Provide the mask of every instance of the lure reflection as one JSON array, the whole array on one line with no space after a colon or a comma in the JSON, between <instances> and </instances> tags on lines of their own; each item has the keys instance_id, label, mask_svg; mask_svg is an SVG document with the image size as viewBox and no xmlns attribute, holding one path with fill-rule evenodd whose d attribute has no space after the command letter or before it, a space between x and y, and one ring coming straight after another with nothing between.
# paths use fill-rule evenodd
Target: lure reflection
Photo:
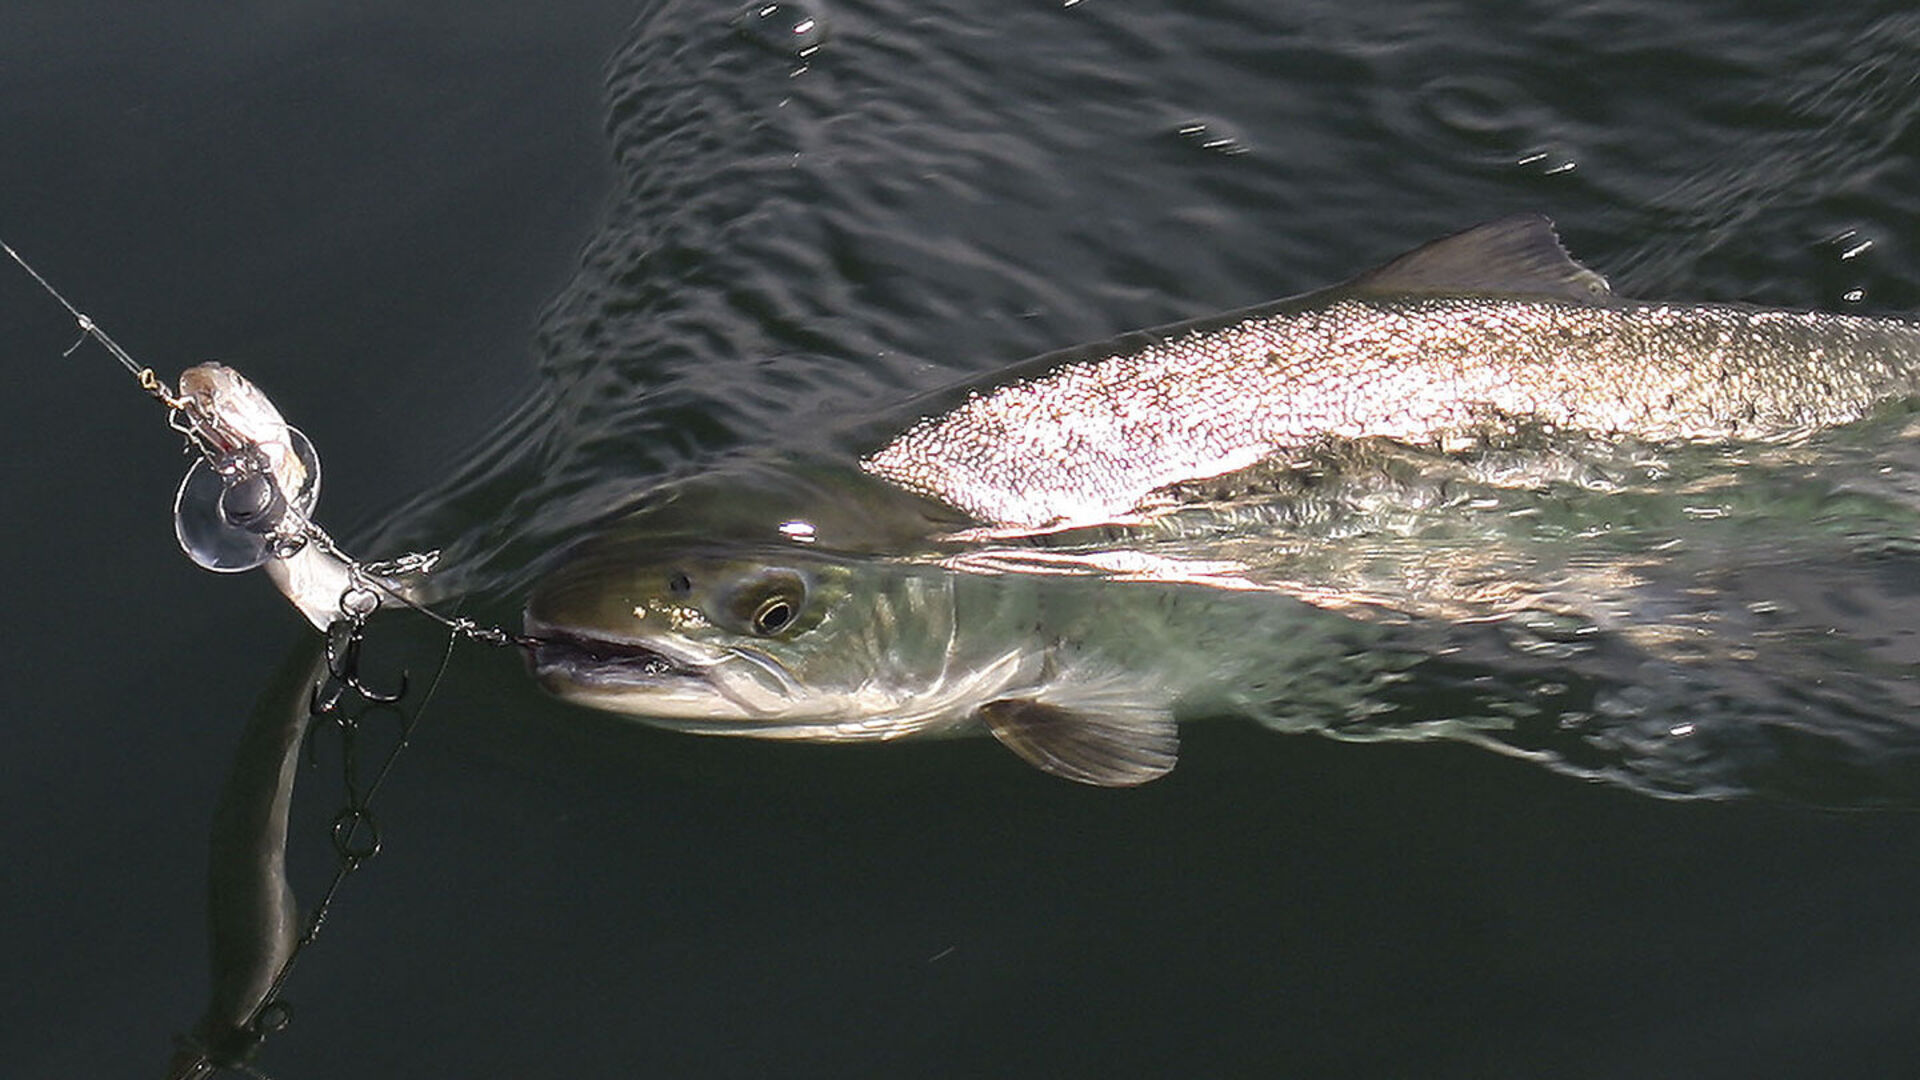
<instances>
[{"instance_id":1,"label":"lure reflection","mask_svg":"<svg viewBox=\"0 0 1920 1080\"><path fill-rule=\"evenodd\" d=\"M1920 381L1920 329L1900 321L1618 301L1598 276L1567 259L1542 219L1511 219L1445 239L1326 293L1046 357L918 403L835 485L766 473L708 477L587 544L536 588L526 611L537 678L560 697L687 730L830 741L984 730L1036 767L1088 784L1138 785L1173 767L1179 720L1237 714L1280 729L1358 738L1463 738L1575 773L1676 795L1770 794L1845 804L1912 799L1901 764L1920 751L1904 626L1916 625L1909 539L1918 529L1912 437L1898 408ZM720 504L769 516L755 527L701 513ZM791 541L794 520L812 524L804 549Z\"/></svg>"}]
</instances>

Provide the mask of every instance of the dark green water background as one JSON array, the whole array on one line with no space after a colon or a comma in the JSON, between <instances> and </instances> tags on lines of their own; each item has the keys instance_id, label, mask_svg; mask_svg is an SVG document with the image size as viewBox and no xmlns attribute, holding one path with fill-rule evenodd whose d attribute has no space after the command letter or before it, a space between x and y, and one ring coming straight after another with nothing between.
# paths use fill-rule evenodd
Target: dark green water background
<instances>
[{"instance_id":1,"label":"dark green water background","mask_svg":"<svg viewBox=\"0 0 1920 1080\"><path fill-rule=\"evenodd\" d=\"M817 7L826 43L805 61L728 27L729 4L244 4L201 16L29 2L0 15L0 234L163 374L210 356L241 366L312 436L328 466L320 519L383 555L403 542L448 544L490 613L506 614L536 557L622 494L735 449L805 439L808 416L864 410L1047 349L1330 283L1432 236L1521 209L1554 215L1573 249L1628 294L1884 312L1920 309L1920 20L1902 5L1221 3L878 2ZM986 739L893 747L796 747L664 735L544 701L505 656L461 653L380 806L386 852L356 878L286 992L297 1017L261 1059L272 1076L661 1075L1891 1076L1920 1066L1920 843L1914 815L1652 800L1460 746L1351 746L1222 724L1192 730L1175 774L1138 792L1089 791L1032 773ZM155 408L97 351L58 360L72 333L23 278L0 275L9 595L1 953L14 1000L0 1019L0 1072L23 1077L154 1075L204 1004L204 832L248 706L302 628L261 579L208 577L174 552L167 509L182 464ZM304 775L292 862L304 898L325 878L338 768Z\"/></svg>"}]
</instances>

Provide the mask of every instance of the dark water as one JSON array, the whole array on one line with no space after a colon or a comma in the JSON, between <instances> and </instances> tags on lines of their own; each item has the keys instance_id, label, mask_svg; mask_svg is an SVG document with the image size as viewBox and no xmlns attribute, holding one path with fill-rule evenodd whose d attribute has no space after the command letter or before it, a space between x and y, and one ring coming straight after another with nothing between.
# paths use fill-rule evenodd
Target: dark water
<instances>
[{"instance_id":1,"label":"dark water","mask_svg":"<svg viewBox=\"0 0 1920 1080\"><path fill-rule=\"evenodd\" d=\"M755 447L804 443L821 416L854 413L1049 348L1333 282L1431 236L1520 209L1552 213L1573 250L1630 294L1889 312L1919 308L1920 19L1890 5L1818 13L1725 5L1131 4L1084 2L819 6L820 48L802 59L777 34L781 10L740 33L729 5L354 8L244 5L213 20L74 6L0 14L0 233L163 373L212 354L242 366L313 436L329 467L320 517L375 552L443 543L481 613L505 618L546 551L646 485ZM1175 774L1138 792L1091 792L1032 773L986 740L852 749L673 737L544 702L510 661L466 650L459 654L379 807L386 850L348 889L285 993L297 1014L260 1062L273 1076L648 1073L671 1075L1899 1075L1920 1059L1913 816L1645 798L1459 746L1351 746L1222 724L1192 730ZM250 702L301 629L261 580L212 580L172 552L167 507L180 464L152 406L97 352L57 361L71 334L19 279L0 292L0 328L16 383L8 402L11 598L6 954L19 1001L3 1025L9 1076L154 1074L205 1003L201 886L207 819ZM302 779L292 859L303 899L324 880L340 773L324 753Z\"/></svg>"}]
</instances>

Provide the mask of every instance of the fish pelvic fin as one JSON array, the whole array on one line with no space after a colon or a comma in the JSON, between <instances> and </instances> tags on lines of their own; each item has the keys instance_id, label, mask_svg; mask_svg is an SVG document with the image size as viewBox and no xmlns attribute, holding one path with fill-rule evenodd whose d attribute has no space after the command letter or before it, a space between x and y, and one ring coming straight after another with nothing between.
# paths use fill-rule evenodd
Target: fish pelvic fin
<instances>
[{"instance_id":1,"label":"fish pelvic fin","mask_svg":"<svg viewBox=\"0 0 1920 1080\"><path fill-rule=\"evenodd\" d=\"M1048 773L1082 783L1105 787L1134 787L1167 774L1176 762L1178 750L1177 726L1171 711L1164 706L1138 703L1111 692L1114 688L1096 686L1056 689L1031 696L998 698L981 706L977 714L997 740L1028 763Z\"/></svg>"},{"instance_id":2,"label":"fish pelvic fin","mask_svg":"<svg viewBox=\"0 0 1920 1080\"><path fill-rule=\"evenodd\" d=\"M1605 277L1573 260L1561 244L1550 219L1538 214L1523 214L1499 219L1429 242L1349 281L1341 290L1367 294L1394 295L1485 295L1546 298L1586 303L1605 303L1613 294Z\"/></svg>"}]
</instances>

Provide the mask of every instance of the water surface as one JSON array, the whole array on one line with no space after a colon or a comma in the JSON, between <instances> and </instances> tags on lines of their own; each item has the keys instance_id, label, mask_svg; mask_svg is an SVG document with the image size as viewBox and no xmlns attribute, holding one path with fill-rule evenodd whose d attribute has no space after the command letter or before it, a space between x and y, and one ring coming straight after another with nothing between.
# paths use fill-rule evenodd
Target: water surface
<instances>
[{"instance_id":1,"label":"water surface","mask_svg":"<svg viewBox=\"0 0 1920 1080\"><path fill-rule=\"evenodd\" d=\"M444 543L482 612L505 618L545 554L635 492L762 446L805 442L818 417L866 409L1048 349L1338 281L1427 238L1520 209L1554 215L1573 250L1629 294L1898 313L1920 305L1913 235L1920 22L1893 5L1812 14L1737 6L1083 3L837 4L811 9L826 31L805 58L711 4L578 4L526 13L414 6L406 16L258 4L215 20L51 9L2 17L3 235L163 372L211 354L243 366L310 432L329 464L321 518L378 551ZM1137 793L1088 792L1031 772L986 740L861 749L676 738L543 701L505 657L461 653L382 800L385 852L349 889L288 991L297 1017L262 1059L273 1076L630 1072L694 1075L1279 1072L1294 1075L1886 1075L1913 1061L1914 839L1906 813L1829 814L1769 801L1673 803L1578 781L1464 746L1351 746L1222 723L1192 730L1175 774ZM9 286L0 326L25 392L9 396L9 558L18 567L11 686L9 975L36 992L5 1033L19 1076L155 1070L205 994L199 884L207 818L249 701L298 627L261 581L207 579L171 551L166 509L179 464L152 408L99 356L52 360L71 336L37 295ZM303 781L293 858L304 896L324 878L338 775L324 754ZM1859 626L1898 590L1844 596Z\"/></svg>"}]
</instances>

